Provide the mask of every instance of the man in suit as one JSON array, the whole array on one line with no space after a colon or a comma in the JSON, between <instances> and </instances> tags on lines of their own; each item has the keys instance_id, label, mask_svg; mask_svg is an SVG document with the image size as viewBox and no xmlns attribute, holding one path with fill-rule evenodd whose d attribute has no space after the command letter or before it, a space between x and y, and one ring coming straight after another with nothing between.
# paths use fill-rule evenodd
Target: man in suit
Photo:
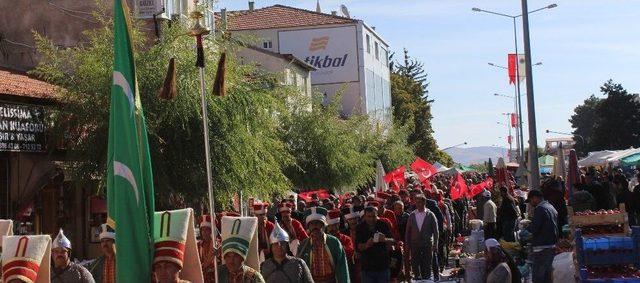
<instances>
[{"instance_id":1,"label":"man in suit","mask_svg":"<svg viewBox=\"0 0 640 283\"><path fill-rule=\"evenodd\" d=\"M414 275L414 279L419 280L430 279L432 262L433 251L437 250L439 235L439 231L438 222L434 213L427 209L425 205L427 198L423 195L419 195L415 197L416 209L410 215L407 224L405 234L405 241L407 248L406 253L408 258L411 263L411 267Z\"/></svg>"}]
</instances>

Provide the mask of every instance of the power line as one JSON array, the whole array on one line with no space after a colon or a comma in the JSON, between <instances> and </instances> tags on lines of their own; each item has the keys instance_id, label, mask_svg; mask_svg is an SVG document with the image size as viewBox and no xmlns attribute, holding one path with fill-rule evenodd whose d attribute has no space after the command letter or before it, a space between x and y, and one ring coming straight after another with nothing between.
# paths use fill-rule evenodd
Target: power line
<instances>
[{"instance_id":1,"label":"power line","mask_svg":"<svg viewBox=\"0 0 640 283\"><path fill-rule=\"evenodd\" d=\"M69 16L83 20L91 23L98 24L98 22L96 21L91 20L84 17L73 14L74 13L79 13L91 15L93 14L87 12L74 10L68 9L55 4L50 1L48 1L48 4L58 9L63 13Z\"/></svg>"}]
</instances>

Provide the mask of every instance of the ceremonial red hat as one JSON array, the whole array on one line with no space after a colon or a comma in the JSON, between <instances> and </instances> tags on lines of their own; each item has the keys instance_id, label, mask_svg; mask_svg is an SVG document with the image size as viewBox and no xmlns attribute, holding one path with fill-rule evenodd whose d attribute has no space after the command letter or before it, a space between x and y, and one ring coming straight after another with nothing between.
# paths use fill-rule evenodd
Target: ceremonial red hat
<instances>
[{"instance_id":1,"label":"ceremonial red hat","mask_svg":"<svg viewBox=\"0 0 640 283\"><path fill-rule=\"evenodd\" d=\"M254 215L263 215L267 213L267 208L269 207L269 203L265 202L254 202L253 207L253 211Z\"/></svg>"},{"instance_id":2,"label":"ceremonial red hat","mask_svg":"<svg viewBox=\"0 0 640 283\"><path fill-rule=\"evenodd\" d=\"M291 212L292 210L293 205L291 203L287 202L283 202L278 205L278 211L281 212Z\"/></svg>"},{"instance_id":3,"label":"ceremonial red hat","mask_svg":"<svg viewBox=\"0 0 640 283\"><path fill-rule=\"evenodd\" d=\"M340 217L341 213L339 209L335 209L330 211L329 210L327 217L327 225L337 224L340 223Z\"/></svg>"}]
</instances>

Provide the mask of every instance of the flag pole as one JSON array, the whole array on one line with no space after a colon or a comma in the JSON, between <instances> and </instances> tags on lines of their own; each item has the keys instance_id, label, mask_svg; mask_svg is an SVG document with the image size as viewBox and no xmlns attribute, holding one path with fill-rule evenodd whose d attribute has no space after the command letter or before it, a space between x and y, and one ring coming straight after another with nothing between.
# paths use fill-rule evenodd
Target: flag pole
<instances>
[{"instance_id":1,"label":"flag pole","mask_svg":"<svg viewBox=\"0 0 640 283\"><path fill-rule=\"evenodd\" d=\"M196 65L199 70L201 105L204 137L205 159L207 178L207 189L209 201L209 211L212 221L212 247L214 255L214 261L213 265L215 282L218 282L217 261L215 258L216 250L216 246L217 228L215 214L215 206L213 190L209 138L208 115L208 111L206 97L205 72L204 71L205 64L202 37L210 33L208 29L200 24L200 20L203 16L203 12L195 11L190 14L190 16L195 22L194 26L190 29L190 35L196 37L197 49L197 56Z\"/></svg>"}]
</instances>

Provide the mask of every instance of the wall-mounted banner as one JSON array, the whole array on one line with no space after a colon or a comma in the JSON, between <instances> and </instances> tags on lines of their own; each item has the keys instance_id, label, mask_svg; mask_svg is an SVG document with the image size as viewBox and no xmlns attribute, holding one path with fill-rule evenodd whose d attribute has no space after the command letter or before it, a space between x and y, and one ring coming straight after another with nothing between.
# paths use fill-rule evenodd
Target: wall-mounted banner
<instances>
[{"instance_id":1,"label":"wall-mounted banner","mask_svg":"<svg viewBox=\"0 0 640 283\"><path fill-rule=\"evenodd\" d=\"M44 114L44 108L41 106L23 105L0 103L0 151L35 152L41 152L46 150L46 143Z\"/></svg>"},{"instance_id":2,"label":"wall-mounted banner","mask_svg":"<svg viewBox=\"0 0 640 283\"><path fill-rule=\"evenodd\" d=\"M292 54L317 69L311 75L312 84L321 84L351 82L358 81L358 63L356 37L356 30L355 26L348 26L344 27L336 27L298 30L284 31L279 31L279 52L282 54Z\"/></svg>"}]
</instances>

